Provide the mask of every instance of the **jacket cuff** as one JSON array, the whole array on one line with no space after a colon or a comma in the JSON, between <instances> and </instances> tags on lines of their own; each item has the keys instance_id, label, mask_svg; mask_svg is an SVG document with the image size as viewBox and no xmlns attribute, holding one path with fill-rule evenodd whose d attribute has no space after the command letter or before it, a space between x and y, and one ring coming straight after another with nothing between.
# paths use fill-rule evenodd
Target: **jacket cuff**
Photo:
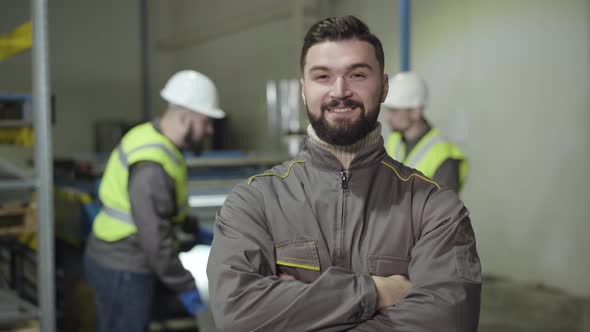
<instances>
[{"instance_id":1,"label":"jacket cuff","mask_svg":"<svg viewBox=\"0 0 590 332\"><path fill-rule=\"evenodd\" d=\"M360 318L364 321L372 318L377 310L377 292L376 287L372 278L368 275L359 275L358 279L362 296L361 301L362 310Z\"/></svg>"}]
</instances>

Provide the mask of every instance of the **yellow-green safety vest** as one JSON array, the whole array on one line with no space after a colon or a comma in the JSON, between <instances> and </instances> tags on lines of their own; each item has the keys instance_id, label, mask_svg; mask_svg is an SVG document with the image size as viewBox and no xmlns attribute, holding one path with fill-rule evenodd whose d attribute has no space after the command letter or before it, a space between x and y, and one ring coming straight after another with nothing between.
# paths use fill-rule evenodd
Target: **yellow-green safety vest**
<instances>
[{"instance_id":1,"label":"yellow-green safety vest","mask_svg":"<svg viewBox=\"0 0 590 332\"><path fill-rule=\"evenodd\" d=\"M436 129L432 128L416 145L406 157L406 147L402 139L402 134L399 132L395 132L390 135L385 146L387 152L389 156L409 167L415 168L431 179L433 178L436 172L443 162L448 159L460 160L459 169L459 191L463 186L468 174L468 163L464 155L457 145L448 142Z\"/></svg>"},{"instance_id":2,"label":"yellow-green safety vest","mask_svg":"<svg viewBox=\"0 0 590 332\"><path fill-rule=\"evenodd\" d=\"M129 168L132 164L142 161L150 161L159 163L170 177L174 180L178 207L178 213L170 222L182 222L188 213L187 172L185 162L181 153L171 141L156 130L152 123L144 123L133 128L123 137L120 143L110 155L99 190L99 197L103 206L95 218L93 225L93 232L101 240L111 242L123 239L137 232L137 227L132 218L130 202L128 194L128 182Z\"/></svg>"}]
</instances>

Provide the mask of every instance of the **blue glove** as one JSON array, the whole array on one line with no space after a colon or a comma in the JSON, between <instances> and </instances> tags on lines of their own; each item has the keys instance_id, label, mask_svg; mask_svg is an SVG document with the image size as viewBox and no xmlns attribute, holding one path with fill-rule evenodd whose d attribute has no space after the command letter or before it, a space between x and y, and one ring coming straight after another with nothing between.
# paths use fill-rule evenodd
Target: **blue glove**
<instances>
[{"instance_id":1,"label":"blue glove","mask_svg":"<svg viewBox=\"0 0 590 332\"><path fill-rule=\"evenodd\" d=\"M203 311L206 309L206 304L202 301L199 293L197 289L181 293L179 297L182 303L189 314L194 315Z\"/></svg>"},{"instance_id":2,"label":"blue glove","mask_svg":"<svg viewBox=\"0 0 590 332\"><path fill-rule=\"evenodd\" d=\"M200 244L211 245L211 244L213 240L213 233L210 229L200 226L197 231L195 235L196 240L197 244Z\"/></svg>"}]
</instances>

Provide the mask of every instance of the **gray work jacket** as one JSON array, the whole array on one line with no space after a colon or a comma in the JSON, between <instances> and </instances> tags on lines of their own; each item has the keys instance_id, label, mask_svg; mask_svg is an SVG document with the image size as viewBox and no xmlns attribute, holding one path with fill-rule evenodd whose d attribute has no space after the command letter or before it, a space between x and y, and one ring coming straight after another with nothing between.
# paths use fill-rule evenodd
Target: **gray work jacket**
<instances>
[{"instance_id":1,"label":"gray work jacket","mask_svg":"<svg viewBox=\"0 0 590 332\"><path fill-rule=\"evenodd\" d=\"M476 331L479 317L481 282L481 271L468 211L453 191L439 185L387 156L382 141L359 152L346 172L333 154L308 141L305 148L295 160L286 162L237 186L229 196L216 217L214 239L207 269L212 310L217 326L225 331ZM412 283L412 289L405 299L391 307L377 312L377 293L371 275L388 276L395 274L407 275ZM298 280L280 280L281 272L294 276Z\"/></svg>"}]
</instances>

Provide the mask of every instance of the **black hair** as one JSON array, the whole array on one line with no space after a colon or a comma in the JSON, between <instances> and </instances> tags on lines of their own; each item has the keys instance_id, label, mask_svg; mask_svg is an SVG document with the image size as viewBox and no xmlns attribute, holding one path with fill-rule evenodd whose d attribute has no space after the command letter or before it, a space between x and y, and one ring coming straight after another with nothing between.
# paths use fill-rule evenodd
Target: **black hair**
<instances>
[{"instance_id":1,"label":"black hair","mask_svg":"<svg viewBox=\"0 0 590 332\"><path fill-rule=\"evenodd\" d=\"M378 37L371 33L370 29L365 23L355 16L349 15L350 16L334 17L324 19L314 24L307 32L304 38L303 46L301 51L300 62L302 72L305 64L305 59L309 49L314 45L322 42L329 41L350 40L355 39L367 42L373 46L379 64L383 73L384 69L384 52L381 42Z\"/></svg>"}]
</instances>

